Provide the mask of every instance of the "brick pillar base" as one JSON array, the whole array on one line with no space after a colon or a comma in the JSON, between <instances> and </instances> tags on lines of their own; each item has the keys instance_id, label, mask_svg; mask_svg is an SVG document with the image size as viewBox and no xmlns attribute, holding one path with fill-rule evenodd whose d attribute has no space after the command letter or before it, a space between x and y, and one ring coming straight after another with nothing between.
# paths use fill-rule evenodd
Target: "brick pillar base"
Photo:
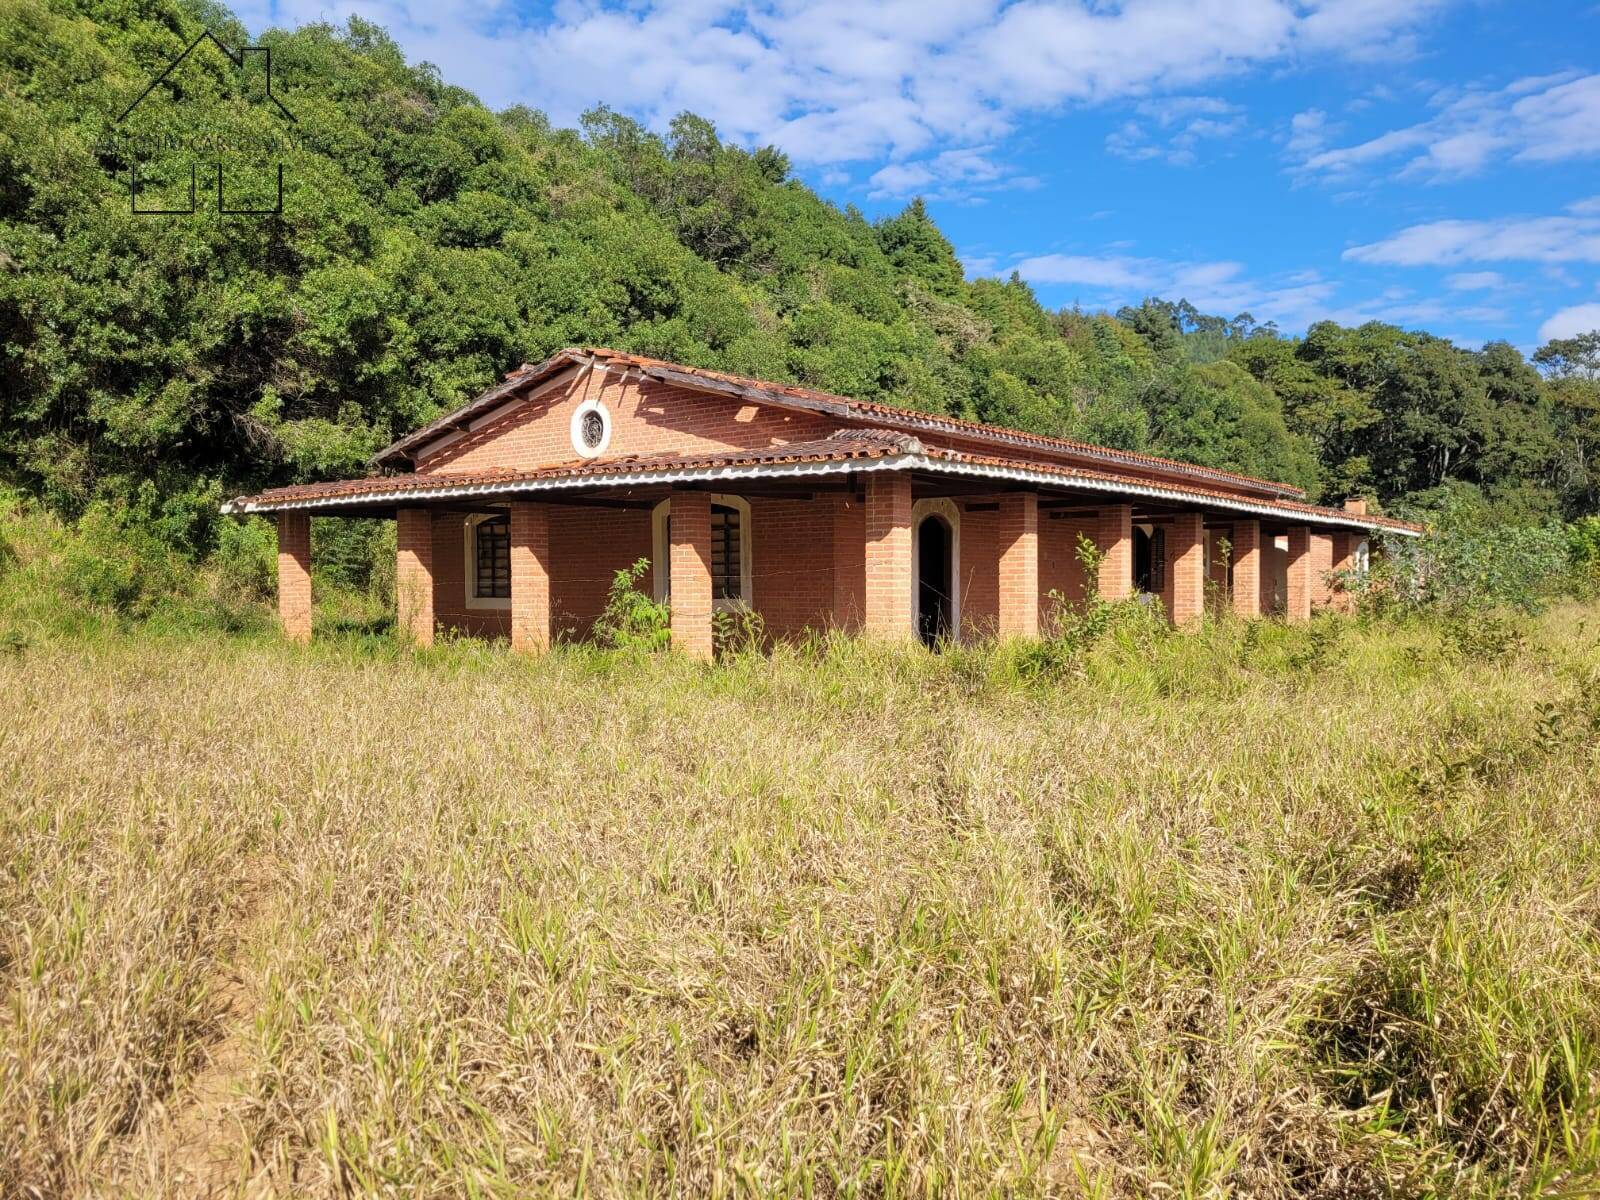
<instances>
[{"instance_id":1,"label":"brick pillar base","mask_svg":"<svg viewBox=\"0 0 1600 1200\"><path fill-rule=\"evenodd\" d=\"M1100 566L1098 584L1099 595L1106 600L1121 600L1131 595L1133 588L1133 539L1131 515L1131 506L1125 505L1106 506L1099 511L1095 529L1095 543L1103 557Z\"/></svg>"},{"instance_id":2,"label":"brick pillar base","mask_svg":"<svg viewBox=\"0 0 1600 1200\"><path fill-rule=\"evenodd\" d=\"M548 508L542 504L531 502L514 502L510 507L511 643L513 651L539 653L549 648L551 636L550 562Z\"/></svg>"},{"instance_id":3,"label":"brick pillar base","mask_svg":"<svg viewBox=\"0 0 1600 1200\"><path fill-rule=\"evenodd\" d=\"M1240 520L1233 522L1231 544L1232 578L1231 583L1231 603L1233 614L1243 618L1255 618L1261 614L1262 556L1260 522Z\"/></svg>"},{"instance_id":4,"label":"brick pillar base","mask_svg":"<svg viewBox=\"0 0 1600 1200\"><path fill-rule=\"evenodd\" d=\"M291 640L304 643L310 640L312 625L312 605L310 551L310 515L305 513L284 512L277 515L278 566L278 614L285 636Z\"/></svg>"},{"instance_id":5,"label":"brick pillar base","mask_svg":"<svg viewBox=\"0 0 1600 1200\"><path fill-rule=\"evenodd\" d=\"M911 513L912 506L911 483L908 475L880 471L869 473L866 478L864 633L872 637L901 639L913 637L913 579Z\"/></svg>"},{"instance_id":6,"label":"brick pillar base","mask_svg":"<svg viewBox=\"0 0 1600 1200\"><path fill-rule=\"evenodd\" d=\"M997 532L999 548L998 595L998 632L1001 637L1038 637L1039 631L1038 495L1031 493L1009 493L1001 498Z\"/></svg>"},{"instance_id":7,"label":"brick pillar base","mask_svg":"<svg viewBox=\"0 0 1600 1200\"><path fill-rule=\"evenodd\" d=\"M1353 570L1353 550L1355 538L1349 531L1342 530L1331 533L1332 551L1332 572L1347 573ZM1330 605L1337 611L1349 613L1354 611L1354 595L1349 589L1349 582L1347 578L1340 581L1331 591Z\"/></svg>"},{"instance_id":8,"label":"brick pillar base","mask_svg":"<svg viewBox=\"0 0 1600 1200\"><path fill-rule=\"evenodd\" d=\"M713 600L711 570L711 500L708 492L678 491L671 496L669 568L672 646L693 658L709 661L713 655Z\"/></svg>"},{"instance_id":9,"label":"brick pillar base","mask_svg":"<svg viewBox=\"0 0 1600 1200\"><path fill-rule=\"evenodd\" d=\"M1312 607L1312 593L1313 583L1311 569L1310 531L1308 527L1300 526L1288 529L1286 619L1291 622L1304 622L1310 619Z\"/></svg>"},{"instance_id":10,"label":"brick pillar base","mask_svg":"<svg viewBox=\"0 0 1600 1200\"><path fill-rule=\"evenodd\" d=\"M1207 574L1206 545L1203 513L1179 513L1174 519L1168 538L1168 571L1170 580L1171 602L1170 618L1176 626L1187 628L1199 625L1203 617Z\"/></svg>"},{"instance_id":11,"label":"brick pillar base","mask_svg":"<svg viewBox=\"0 0 1600 1200\"><path fill-rule=\"evenodd\" d=\"M432 514L427 509L403 508L397 511L397 554L396 589L399 631L419 647L433 646L435 631Z\"/></svg>"}]
</instances>

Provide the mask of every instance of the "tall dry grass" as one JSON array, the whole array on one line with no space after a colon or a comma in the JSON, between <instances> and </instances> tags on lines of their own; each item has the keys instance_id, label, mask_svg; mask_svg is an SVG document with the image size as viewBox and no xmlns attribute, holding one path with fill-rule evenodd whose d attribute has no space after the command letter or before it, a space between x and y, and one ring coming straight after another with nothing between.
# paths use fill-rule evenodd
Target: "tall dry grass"
<instances>
[{"instance_id":1,"label":"tall dry grass","mask_svg":"<svg viewBox=\"0 0 1600 1200\"><path fill-rule=\"evenodd\" d=\"M0 1194L354 1194L1323 1196L1584 1194L1600 1180L1600 764L1600 654L1595 611L1569 606L1517 631L1500 626L1222 626L1196 637L1113 636L1077 660L1012 649L927 655L835 642L702 669L680 661L561 651L536 664L466 646L415 656L369 645L136 636L25 645L0 663Z\"/></svg>"}]
</instances>

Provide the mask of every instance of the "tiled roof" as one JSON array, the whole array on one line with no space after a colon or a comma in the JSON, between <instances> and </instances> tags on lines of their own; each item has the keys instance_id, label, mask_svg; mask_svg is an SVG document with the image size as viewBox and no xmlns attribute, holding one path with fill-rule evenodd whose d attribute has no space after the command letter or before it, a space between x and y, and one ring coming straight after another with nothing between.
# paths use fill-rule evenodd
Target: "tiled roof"
<instances>
[{"instance_id":1,"label":"tiled roof","mask_svg":"<svg viewBox=\"0 0 1600 1200\"><path fill-rule=\"evenodd\" d=\"M523 388L539 382L568 367L596 362L639 371L660 380L773 403L799 405L841 418L887 424L918 432L937 432L1052 454L1084 457L1112 464L1125 464L1183 477L1207 480L1285 498L1304 497L1303 490L1288 484L1153 456L865 401L788 384L753 379L599 347L565 349L538 364L527 364L471 402L391 444L373 458L374 464L388 462L510 399Z\"/></svg>"},{"instance_id":2,"label":"tiled roof","mask_svg":"<svg viewBox=\"0 0 1600 1200\"><path fill-rule=\"evenodd\" d=\"M518 470L503 468L474 472L438 471L299 485L239 498L226 507L231 512L274 511L283 508L326 508L419 498L494 496L553 490L561 486L647 484L700 477L729 478L876 469L869 464L892 458L885 466L1000 480L1058 481L1062 487L1175 502L1193 501L1205 507L1289 518L1299 515L1312 521L1349 528L1381 528L1420 533L1420 526L1282 499L1269 499L1036 460L983 455L925 446L912 435L879 429L842 429L826 438L757 450L615 458Z\"/></svg>"}]
</instances>

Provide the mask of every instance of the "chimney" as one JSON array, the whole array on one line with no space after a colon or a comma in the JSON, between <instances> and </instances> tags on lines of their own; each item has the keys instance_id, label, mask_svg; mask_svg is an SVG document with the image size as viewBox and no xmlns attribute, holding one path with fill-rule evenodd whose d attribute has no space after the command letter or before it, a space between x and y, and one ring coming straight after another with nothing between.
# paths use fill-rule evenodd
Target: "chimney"
<instances>
[{"instance_id":1,"label":"chimney","mask_svg":"<svg viewBox=\"0 0 1600 1200\"><path fill-rule=\"evenodd\" d=\"M1362 516L1367 515L1367 502L1365 498L1347 498L1344 502L1343 509L1348 513Z\"/></svg>"}]
</instances>

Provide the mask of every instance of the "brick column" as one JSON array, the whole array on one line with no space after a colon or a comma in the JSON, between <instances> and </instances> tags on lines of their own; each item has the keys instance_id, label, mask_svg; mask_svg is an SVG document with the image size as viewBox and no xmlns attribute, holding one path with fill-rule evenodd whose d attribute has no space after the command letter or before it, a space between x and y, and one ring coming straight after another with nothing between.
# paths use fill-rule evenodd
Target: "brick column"
<instances>
[{"instance_id":1,"label":"brick column","mask_svg":"<svg viewBox=\"0 0 1600 1200\"><path fill-rule=\"evenodd\" d=\"M1348 530L1338 530L1330 534L1332 545L1332 570L1336 572L1350 572L1353 568L1353 550L1355 542L1354 536ZM1354 611L1354 595L1348 588L1348 579L1339 583L1331 595L1330 605L1338 611L1347 613Z\"/></svg>"},{"instance_id":2,"label":"brick column","mask_svg":"<svg viewBox=\"0 0 1600 1200\"><path fill-rule=\"evenodd\" d=\"M513 502L510 507L511 629L511 644L514 651L538 653L549 649L551 634L550 564L548 506L533 502Z\"/></svg>"},{"instance_id":3,"label":"brick column","mask_svg":"<svg viewBox=\"0 0 1600 1200\"><path fill-rule=\"evenodd\" d=\"M1311 532L1309 538L1311 599L1314 610L1332 606L1333 594L1328 579L1333 567L1333 547L1331 534L1324 532Z\"/></svg>"},{"instance_id":4,"label":"brick column","mask_svg":"<svg viewBox=\"0 0 1600 1200\"><path fill-rule=\"evenodd\" d=\"M1311 536L1309 528L1305 526L1289 528L1287 538L1287 588L1286 619L1291 622L1303 622L1310 619L1312 605Z\"/></svg>"},{"instance_id":5,"label":"brick column","mask_svg":"<svg viewBox=\"0 0 1600 1200\"><path fill-rule=\"evenodd\" d=\"M671 497L669 566L672 646L694 658L709 661L713 655L712 617L713 601L711 570L711 497L707 492L675 491Z\"/></svg>"},{"instance_id":6,"label":"brick column","mask_svg":"<svg viewBox=\"0 0 1600 1200\"><path fill-rule=\"evenodd\" d=\"M1233 535L1231 540L1232 584L1232 610L1235 615L1244 618L1257 618L1262 612L1261 596L1263 565L1260 525L1258 521L1236 520L1233 524Z\"/></svg>"},{"instance_id":7,"label":"brick column","mask_svg":"<svg viewBox=\"0 0 1600 1200\"><path fill-rule=\"evenodd\" d=\"M1126 598L1133 592L1133 537L1131 516L1132 510L1129 505L1112 505L1099 509L1095 529L1095 542L1103 557L1100 567L1098 585L1099 595L1106 600L1118 600Z\"/></svg>"},{"instance_id":8,"label":"brick column","mask_svg":"<svg viewBox=\"0 0 1600 1200\"><path fill-rule=\"evenodd\" d=\"M913 579L911 514L912 504L910 476L896 472L876 471L866 475L864 632L873 637L896 639L913 637Z\"/></svg>"},{"instance_id":9,"label":"brick column","mask_svg":"<svg viewBox=\"0 0 1600 1200\"><path fill-rule=\"evenodd\" d=\"M1008 493L1001 498L997 532L999 550L998 591L998 631L1000 636L1038 637L1039 627L1038 497L1036 493Z\"/></svg>"},{"instance_id":10,"label":"brick column","mask_svg":"<svg viewBox=\"0 0 1600 1200\"><path fill-rule=\"evenodd\" d=\"M304 643L310 640L312 624L312 606L310 560L310 517L308 513L282 512L276 516L278 552L278 611L284 634L291 640Z\"/></svg>"},{"instance_id":11,"label":"brick column","mask_svg":"<svg viewBox=\"0 0 1600 1200\"><path fill-rule=\"evenodd\" d=\"M400 508L396 513L397 536L396 588L399 631L420 648L433 645L435 631L432 514L424 508Z\"/></svg>"},{"instance_id":12,"label":"brick column","mask_svg":"<svg viewBox=\"0 0 1600 1200\"><path fill-rule=\"evenodd\" d=\"M1197 627L1203 619L1207 576L1206 543L1203 514L1195 512L1177 514L1168 535L1168 568L1172 601L1170 616L1174 624L1180 627Z\"/></svg>"},{"instance_id":13,"label":"brick column","mask_svg":"<svg viewBox=\"0 0 1600 1200\"><path fill-rule=\"evenodd\" d=\"M836 627L853 632L860 628L864 613L865 565L862 549L865 535L865 508L850 491L835 496L832 524L833 601L832 620Z\"/></svg>"}]
</instances>

